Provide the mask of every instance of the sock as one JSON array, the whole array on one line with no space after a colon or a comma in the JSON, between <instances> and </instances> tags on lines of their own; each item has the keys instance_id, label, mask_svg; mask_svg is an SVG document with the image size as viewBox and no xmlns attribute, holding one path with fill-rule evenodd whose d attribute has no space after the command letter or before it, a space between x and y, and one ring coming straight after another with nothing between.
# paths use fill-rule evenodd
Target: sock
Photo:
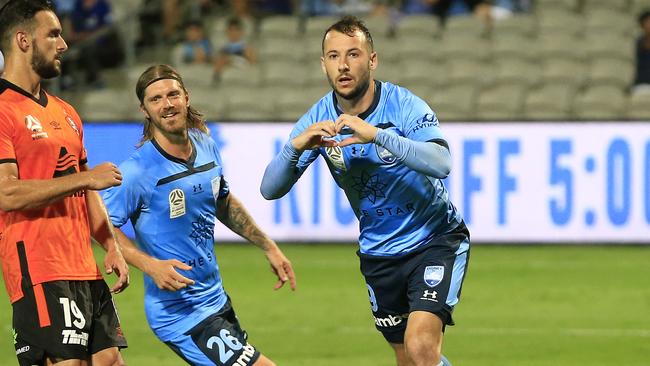
<instances>
[{"instance_id":1,"label":"sock","mask_svg":"<svg viewBox=\"0 0 650 366\"><path fill-rule=\"evenodd\" d=\"M436 366L452 366L448 359L443 355L441 355L441 362Z\"/></svg>"}]
</instances>

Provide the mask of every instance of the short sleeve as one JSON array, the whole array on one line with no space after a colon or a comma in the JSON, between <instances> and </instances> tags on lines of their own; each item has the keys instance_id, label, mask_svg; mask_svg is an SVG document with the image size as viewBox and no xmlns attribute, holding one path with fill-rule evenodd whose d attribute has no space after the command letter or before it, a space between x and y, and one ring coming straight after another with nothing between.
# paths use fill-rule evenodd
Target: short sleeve
<instances>
[{"instance_id":1,"label":"short sleeve","mask_svg":"<svg viewBox=\"0 0 650 366\"><path fill-rule=\"evenodd\" d=\"M404 90L405 95L402 110L402 130L407 138L417 141L430 141L436 139L444 139L444 136L439 126L439 122L436 115L430 107L423 100L409 92Z\"/></svg>"},{"instance_id":2,"label":"short sleeve","mask_svg":"<svg viewBox=\"0 0 650 366\"><path fill-rule=\"evenodd\" d=\"M123 179L121 185L109 188L102 193L103 198L111 221L115 227L121 227L131 218L135 217L140 209L144 195L144 189L141 183L146 179L135 161L129 159L120 165L119 169L122 173Z\"/></svg>"},{"instance_id":3,"label":"short sleeve","mask_svg":"<svg viewBox=\"0 0 650 366\"><path fill-rule=\"evenodd\" d=\"M218 199L224 198L228 196L230 192L228 183L224 177L223 175L221 176L219 192L217 198Z\"/></svg>"},{"instance_id":4,"label":"short sleeve","mask_svg":"<svg viewBox=\"0 0 650 366\"><path fill-rule=\"evenodd\" d=\"M213 152L215 161L216 164L222 168L222 172L224 171L223 162L218 148L216 143L212 137L204 134L199 134L197 138L205 138L209 139L209 143L212 147ZM228 184L224 176L222 174L219 181L219 191L217 195L217 199L225 198L230 193Z\"/></svg>"},{"instance_id":5,"label":"short sleeve","mask_svg":"<svg viewBox=\"0 0 650 366\"><path fill-rule=\"evenodd\" d=\"M15 151L13 142L14 130L14 125L13 121L7 114L0 112L0 163L11 162L16 163L16 158Z\"/></svg>"}]
</instances>

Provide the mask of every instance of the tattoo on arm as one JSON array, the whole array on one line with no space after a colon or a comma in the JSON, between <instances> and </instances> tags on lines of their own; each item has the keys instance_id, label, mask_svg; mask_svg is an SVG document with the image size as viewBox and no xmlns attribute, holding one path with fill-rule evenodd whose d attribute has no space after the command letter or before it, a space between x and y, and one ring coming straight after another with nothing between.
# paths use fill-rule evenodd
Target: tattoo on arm
<instances>
[{"instance_id":1,"label":"tattoo on arm","mask_svg":"<svg viewBox=\"0 0 650 366\"><path fill-rule=\"evenodd\" d=\"M267 243L269 240L268 236L261 230L244 206L233 194L229 194L226 198L217 201L217 217L224 225L237 234L241 236L262 249L266 249Z\"/></svg>"}]
</instances>

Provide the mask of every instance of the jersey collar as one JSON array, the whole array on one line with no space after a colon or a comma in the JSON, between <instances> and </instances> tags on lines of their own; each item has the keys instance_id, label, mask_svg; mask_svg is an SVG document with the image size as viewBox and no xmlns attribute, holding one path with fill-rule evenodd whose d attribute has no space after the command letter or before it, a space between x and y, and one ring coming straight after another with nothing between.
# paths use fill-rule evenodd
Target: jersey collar
<instances>
[{"instance_id":1,"label":"jersey collar","mask_svg":"<svg viewBox=\"0 0 650 366\"><path fill-rule=\"evenodd\" d=\"M48 102L48 98L44 88L41 86L40 98L36 99L32 94L5 79L0 78L0 94L2 94L5 90L10 89L30 99L43 107L47 107Z\"/></svg>"},{"instance_id":2,"label":"jersey collar","mask_svg":"<svg viewBox=\"0 0 650 366\"><path fill-rule=\"evenodd\" d=\"M189 168L193 168L197 154L197 150L192 138L188 135L192 148L192 153L188 160L184 160L180 158L174 156L166 152L157 142L154 137L151 139L151 143L162 156L171 161L187 166Z\"/></svg>"},{"instance_id":3,"label":"jersey collar","mask_svg":"<svg viewBox=\"0 0 650 366\"><path fill-rule=\"evenodd\" d=\"M364 121L377 107L379 103L381 96L381 86L382 82L375 79L375 91L374 95L373 100L369 108L365 111L359 114L358 117ZM332 90L332 98L335 110L339 116L344 113L339 107L335 92Z\"/></svg>"}]
</instances>

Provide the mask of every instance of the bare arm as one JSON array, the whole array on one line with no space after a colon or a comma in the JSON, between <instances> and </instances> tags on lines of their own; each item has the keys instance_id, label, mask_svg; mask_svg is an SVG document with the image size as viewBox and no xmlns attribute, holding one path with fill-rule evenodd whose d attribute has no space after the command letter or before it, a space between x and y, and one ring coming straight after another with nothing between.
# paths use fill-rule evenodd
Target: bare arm
<instances>
[{"instance_id":1,"label":"bare arm","mask_svg":"<svg viewBox=\"0 0 650 366\"><path fill-rule=\"evenodd\" d=\"M118 239L121 244L124 257L126 261L151 277L154 281L158 288L170 291L175 291L186 287L194 283L194 281L178 273L175 268L183 270L191 270L191 267L176 259L168 260L160 260L150 256L139 249L135 245L120 229L116 228L115 232Z\"/></svg>"},{"instance_id":2,"label":"bare arm","mask_svg":"<svg viewBox=\"0 0 650 366\"><path fill-rule=\"evenodd\" d=\"M122 254L120 244L117 240L115 235L113 226L108 217L106 209L98 192L93 190L86 190L86 198L91 236L104 248L107 253L104 259L104 266L107 274L115 273L118 277L118 281L111 287L111 292L118 293L129 287L129 270ZM86 170L85 165L81 170Z\"/></svg>"},{"instance_id":3,"label":"bare arm","mask_svg":"<svg viewBox=\"0 0 650 366\"><path fill-rule=\"evenodd\" d=\"M295 290L296 286L296 282L295 277L291 263L284 255L275 242L264 233L255 222L243 205L240 200L231 193L226 197L217 200L217 218L227 227L263 250L271 265L273 271L278 277L278 282L275 286L275 290L281 288L285 282L289 281L292 289Z\"/></svg>"},{"instance_id":4,"label":"bare arm","mask_svg":"<svg viewBox=\"0 0 650 366\"><path fill-rule=\"evenodd\" d=\"M28 180L18 179L18 166L14 163L0 164L0 210L9 211L37 209L53 203L80 190L87 189L99 190L120 184L122 178L116 166L111 163L104 163L99 165L91 170L56 178L39 180Z\"/></svg>"}]
</instances>

